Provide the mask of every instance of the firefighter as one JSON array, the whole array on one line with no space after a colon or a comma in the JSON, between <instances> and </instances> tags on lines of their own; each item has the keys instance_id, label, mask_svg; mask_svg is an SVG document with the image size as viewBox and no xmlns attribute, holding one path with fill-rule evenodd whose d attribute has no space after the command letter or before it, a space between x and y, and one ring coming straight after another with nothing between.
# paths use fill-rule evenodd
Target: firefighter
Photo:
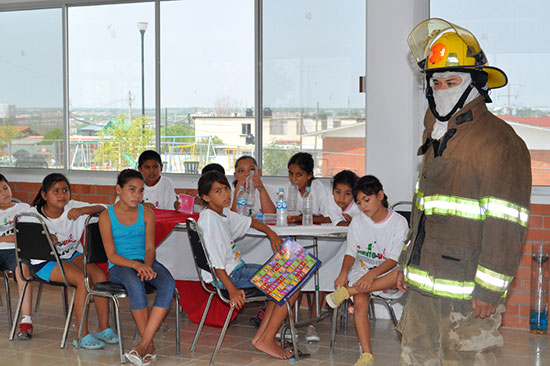
<instances>
[{"instance_id":1,"label":"firefighter","mask_svg":"<svg viewBox=\"0 0 550 366\"><path fill-rule=\"evenodd\" d=\"M423 143L418 152L423 158L413 200L411 228L399 260L398 287L409 295L398 329L402 334L401 365L497 365L491 348L504 345L499 331L506 293L516 271L528 222L531 181L530 156L525 144L508 124L487 110L490 90L507 85L507 77L501 69L489 66L486 57L474 35L467 30L441 19L424 20L412 30L408 39L409 47L426 79L426 95L429 105L424 121Z\"/></svg>"}]
</instances>

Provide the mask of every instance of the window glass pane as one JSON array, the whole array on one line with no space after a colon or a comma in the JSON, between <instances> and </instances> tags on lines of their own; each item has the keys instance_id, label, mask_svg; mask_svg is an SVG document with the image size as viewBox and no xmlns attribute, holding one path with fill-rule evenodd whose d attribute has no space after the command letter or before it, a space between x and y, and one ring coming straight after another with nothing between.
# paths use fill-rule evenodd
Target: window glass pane
<instances>
[{"instance_id":1,"label":"window glass pane","mask_svg":"<svg viewBox=\"0 0 550 366\"><path fill-rule=\"evenodd\" d=\"M79 7L69 8L69 77L70 139L70 169L121 170L128 167L134 167L139 154L147 148L154 148L155 98L155 77L154 64L155 46L154 3L138 3L132 4Z\"/></svg>"},{"instance_id":2,"label":"window glass pane","mask_svg":"<svg viewBox=\"0 0 550 366\"><path fill-rule=\"evenodd\" d=\"M254 154L254 4L252 0L227 1L223 0L196 0L192 1L169 1L161 3L161 116L161 150L166 164L163 170L171 172L197 173L192 162L199 162L199 172L207 163L216 162L222 165L228 174L232 173L235 160L242 154ZM251 126L247 132L245 125Z\"/></svg>"},{"instance_id":3,"label":"window glass pane","mask_svg":"<svg viewBox=\"0 0 550 366\"><path fill-rule=\"evenodd\" d=\"M476 36L491 65L501 68L507 74L509 82L506 87L492 91L491 96L493 103L487 105L490 110L508 123L526 143L530 151L533 177L533 185L550 186L550 88L550 74L547 69L550 62L550 44L543 38L550 33L550 24L547 19L550 11L550 2L543 0L534 0L520 3L512 0L504 0L497 3L471 0L464 1L432 0L430 11L432 17L441 17L469 30Z\"/></svg>"},{"instance_id":4,"label":"window glass pane","mask_svg":"<svg viewBox=\"0 0 550 366\"><path fill-rule=\"evenodd\" d=\"M297 151L310 152L315 158L315 176L331 177L343 169L351 169L361 176L365 174L365 95L358 92L359 76L365 73L365 45L366 11L364 1L346 0L265 0L263 8L263 75L264 79L263 158L263 173L269 175L286 175L288 158Z\"/></svg>"},{"instance_id":5,"label":"window glass pane","mask_svg":"<svg viewBox=\"0 0 550 366\"><path fill-rule=\"evenodd\" d=\"M0 166L44 168L63 168L63 85L62 62L62 18L60 9L9 12L0 12L0 42L2 49L0 56Z\"/></svg>"}]
</instances>

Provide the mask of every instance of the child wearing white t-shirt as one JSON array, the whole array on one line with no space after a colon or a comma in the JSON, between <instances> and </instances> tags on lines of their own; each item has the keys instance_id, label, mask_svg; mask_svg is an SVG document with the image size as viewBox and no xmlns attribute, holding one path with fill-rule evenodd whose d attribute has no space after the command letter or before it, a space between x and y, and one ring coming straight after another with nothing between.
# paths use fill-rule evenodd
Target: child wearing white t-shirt
<instances>
[{"instance_id":1,"label":"child wearing white t-shirt","mask_svg":"<svg viewBox=\"0 0 550 366\"><path fill-rule=\"evenodd\" d=\"M227 209L231 203L231 189L226 177L218 171L210 171L201 175L198 184L198 194L206 208L201 211L198 225L202 233L205 246L217 276L223 288L227 289L232 306L241 309L245 304L245 292L241 289L255 287L248 281L261 267L261 265L244 263L241 258L240 253L235 243L236 239L243 236L250 227L263 232L268 236L274 251L279 251L282 240L271 229L261 222L250 217L240 215ZM272 302L267 305L265 314L257 332L252 341L255 348L276 358L283 359L288 359L292 357L292 351L283 350L275 340L275 336L282 322L287 315L286 307L281 307ZM289 301L293 304L297 297L297 292ZM203 276L207 281L212 280L212 276Z\"/></svg>"},{"instance_id":2,"label":"child wearing white t-shirt","mask_svg":"<svg viewBox=\"0 0 550 366\"><path fill-rule=\"evenodd\" d=\"M179 206L179 201L175 191L174 182L169 178L161 175L163 167L161 157L156 151L150 150L146 150L139 155L138 162L138 169L143 175L145 182L143 201L143 206L153 209L177 209Z\"/></svg>"},{"instance_id":3,"label":"child wearing white t-shirt","mask_svg":"<svg viewBox=\"0 0 550 366\"><path fill-rule=\"evenodd\" d=\"M64 272L68 282L76 286L76 293L74 305L75 315L77 320L77 334L87 292L84 284L82 246L80 241L85 229L86 216L103 211L106 208L102 205L93 205L82 202L70 200L70 184L64 175L57 173L52 173L45 177L29 212L42 216L56 246L58 254L63 263ZM98 332L94 335L88 332L86 320L84 325L80 347L87 349L102 349L106 343L118 343L118 336L109 326L109 308L108 299L104 297L93 297L98 316ZM31 264L36 275L45 281L64 282L61 273L55 261L31 260ZM95 264L88 264L87 270L91 280L90 286L93 287L94 283L107 281L106 273ZM76 338L72 344L77 345ZM30 218L24 221L35 221Z\"/></svg>"},{"instance_id":4,"label":"child wearing white t-shirt","mask_svg":"<svg viewBox=\"0 0 550 366\"><path fill-rule=\"evenodd\" d=\"M364 176L357 181L353 191L355 201L362 212L351 221L347 238L347 250L343 262L341 271L335 281L335 286L338 290L325 297L330 307L336 308L346 299L353 297L355 311L354 316L356 328L363 352L356 365L369 366L375 364L370 343L370 331L368 317L369 298L370 293L390 289L395 289L396 285L397 273L394 269L397 263L408 229L407 219L388 209L387 197L379 180L373 176Z\"/></svg>"},{"instance_id":5,"label":"child wearing white t-shirt","mask_svg":"<svg viewBox=\"0 0 550 366\"><path fill-rule=\"evenodd\" d=\"M253 197L248 197L247 205L250 210L250 216L261 211L264 213L275 213L276 211L275 206L269 195L269 194L260 177L261 171L258 169L256 160L251 156L246 155L239 157L235 163L234 182L234 191L231 210L237 213L237 209L236 205L237 201L236 197L242 185L245 189L246 192L250 189L246 186L247 179L251 174L253 183L255 188Z\"/></svg>"},{"instance_id":6,"label":"child wearing white t-shirt","mask_svg":"<svg viewBox=\"0 0 550 366\"><path fill-rule=\"evenodd\" d=\"M0 262L1 266L8 269L14 273L17 281L19 294L21 294L24 285L24 281L21 277L21 273L16 269L17 263L15 252L14 218L17 214L27 211L30 206L26 203L16 203L12 202L12 191L5 176L0 173ZM32 307L32 288L28 285L23 301L21 311L22 319L19 325L19 331L17 335L19 339L26 340L31 338L33 331L31 315ZM30 273L27 265L23 264L22 267L23 275L28 278Z\"/></svg>"},{"instance_id":7,"label":"child wearing white t-shirt","mask_svg":"<svg viewBox=\"0 0 550 366\"><path fill-rule=\"evenodd\" d=\"M361 212L355 203L353 197L353 189L358 179L359 179L355 173L349 170L344 170L334 175L332 182L332 191L333 199L326 200L328 201L326 212L332 224L339 226L349 226L353 217Z\"/></svg>"}]
</instances>

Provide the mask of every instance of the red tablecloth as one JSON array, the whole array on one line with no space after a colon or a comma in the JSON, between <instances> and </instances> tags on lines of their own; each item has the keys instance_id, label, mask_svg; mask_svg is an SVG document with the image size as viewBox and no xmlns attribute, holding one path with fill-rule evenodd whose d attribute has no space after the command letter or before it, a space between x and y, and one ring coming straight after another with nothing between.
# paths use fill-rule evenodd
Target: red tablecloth
<instances>
[{"instance_id":1,"label":"red tablecloth","mask_svg":"<svg viewBox=\"0 0 550 366\"><path fill-rule=\"evenodd\" d=\"M185 223L187 219L191 217L198 221L199 213L195 213L189 214L181 213L174 210L169 210L153 209L155 216L155 245L158 246L171 232L175 226L179 223Z\"/></svg>"},{"instance_id":2,"label":"red tablecloth","mask_svg":"<svg viewBox=\"0 0 550 366\"><path fill-rule=\"evenodd\" d=\"M177 280L176 285L180 294L182 308L187 313L190 320L198 324L202 316L209 295L202 287L199 281L185 281ZM185 223L187 218L191 217L198 221L199 213L187 214L177 212L173 210L166 210L154 209L156 223L155 228L155 245L158 246L171 232L177 223ZM204 325L218 327L222 328L230 307L216 296L213 300L207 317ZM239 311L235 311L232 316L232 320L236 317Z\"/></svg>"}]
</instances>

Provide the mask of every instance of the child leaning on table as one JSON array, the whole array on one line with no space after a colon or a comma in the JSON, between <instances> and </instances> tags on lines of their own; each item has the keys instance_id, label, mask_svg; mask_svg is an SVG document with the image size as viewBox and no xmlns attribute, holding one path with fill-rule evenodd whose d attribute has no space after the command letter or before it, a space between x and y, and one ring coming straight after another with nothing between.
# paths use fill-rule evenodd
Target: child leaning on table
<instances>
[{"instance_id":1,"label":"child leaning on table","mask_svg":"<svg viewBox=\"0 0 550 366\"><path fill-rule=\"evenodd\" d=\"M124 355L134 365L143 365L147 364L156 357L153 338L169 310L175 290L175 282L169 271L161 264L155 260L155 216L151 209L147 208L140 204L143 198L144 180L141 173L132 169L127 169L118 174L116 192L119 196L119 201L102 213L99 218L99 227L105 250L109 263L109 273L111 281L124 286L128 294L131 311L141 336L140 342ZM150 314L148 310L144 282L148 282L158 290Z\"/></svg>"},{"instance_id":2,"label":"child leaning on table","mask_svg":"<svg viewBox=\"0 0 550 366\"><path fill-rule=\"evenodd\" d=\"M219 172L211 171L202 175L198 183L198 194L206 208L201 211L198 225L202 232L205 246L210 258L217 277L221 282L222 287L228 290L232 307L233 306L240 310L245 304L245 293L242 289L255 287L248 281L261 267L261 265L244 263L234 241L238 238L244 236L250 227L263 232L268 236L274 251L279 251L282 240L271 229L261 222L250 217L240 215L228 209L231 203L231 189L227 178ZM291 351L282 349L275 339L275 335L287 314L287 306L279 306L272 302L268 303L264 317L252 342L255 348L276 358L287 359L293 356ZM212 277L207 272L203 272L203 278L207 281L212 281ZM292 305L299 294L297 292L289 301Z\"/></svg>"},{"instance_id":3,"label":"child leaning on table","mask_svg":"<svg viewBox=\"0 0 550 366\"><path fill-rule=\"evenodd\" d=\"M148 208L165 209L177 209L179 206L179 201L175 191L175 187L173 182L170 178L161 175L163 166L160 154L153 150L146 150L139 155L138 162L138 170L142 173L145 184L143 195L143 205Z\"/></svg>"},{"instance_id":4,"label":"child leaning on table","mask_svg":"<svg viewBox=\"0 0 550 366\"><path fill-rule=\"evenodd\" d=\"M326 297L327 304L333 308L338 307L344 300L353 296L355 325L363 353L355 365L360 366L370 366L374 364L374 359L370 343L370 331L368 318L369 298L372 292L396 288L396 273L394 269L403 246L408 229L407 219L388 209L387 197L379 180L373 176L364 176L358 180L353 190L353 195L361 213L355 216L349 227L347 238L347 249L340 273L334 283L337 290Z\"/></svg>"},{"instance_id":5,"label":"child leaning on table","mask_svg":"<svg viewBox=\"0 0 550 366\"><path fill-rule=\"evenodd\" d=\"M349 226L354 216L360 213L360 212L353 198L353 189L358 179L359 179L355 173L349 170L342 170L333 177L332 182L332 191L333 199L328 199L328 206L326 210L327 214L330 218L331 224L339 226Z\"/></svg>"}]
</instances>

